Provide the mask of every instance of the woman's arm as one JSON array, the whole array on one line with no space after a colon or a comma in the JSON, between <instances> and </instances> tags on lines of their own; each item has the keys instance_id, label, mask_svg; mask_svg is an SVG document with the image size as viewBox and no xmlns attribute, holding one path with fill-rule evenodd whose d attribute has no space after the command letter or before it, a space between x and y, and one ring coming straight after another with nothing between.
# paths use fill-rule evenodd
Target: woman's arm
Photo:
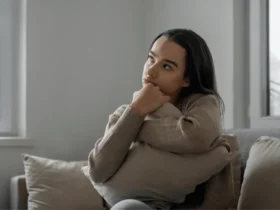
<instances>
[{"instance_id":1,"label":"woman's arm","mask_svg":"<svg viewBox=\"0 0 280 210\"><path fill-rule=\"evenodd\" d=\"M139 115L138 113L132 110L130 106L120 106L113 114L109 116L109 121L107 124L103 138L99 139L95 144L88 157L88 173L89 177L93 182L100 183L107 181L111 177L112 177L119 168L123 162L132 143L135 139L141 126L144 119L144 116Z\"/></svg>"},{"instance_id":2,"label":"woman's arm","mask_svg":"<svg viewBox=\"0 0 280 210\"><path fill-rule=\"evenodd\" d=\"M147 121L142 125L140 140L155 147L156 148L170 152L182 154L185 153L199 153L209 151L214 140L220 136L221 127L220 126L220 117L219 104L217 98L212 95L205 95L194 101L189 103L183 114L174 106L170 103L166 104L154 113L159 118Z\"/></svg>"}]
</instances>

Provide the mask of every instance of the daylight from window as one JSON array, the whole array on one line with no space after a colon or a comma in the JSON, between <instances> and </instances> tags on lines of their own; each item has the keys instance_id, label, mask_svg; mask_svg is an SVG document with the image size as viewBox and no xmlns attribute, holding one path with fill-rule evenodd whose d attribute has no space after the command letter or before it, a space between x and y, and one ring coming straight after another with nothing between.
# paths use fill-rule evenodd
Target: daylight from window
<instances>
[{"instance_id":1,"label":"daylight from window","mask_svg":"<svg viewBox=\"0 0 280 210\"><path fill-rule=\"evenodd\" d=\"M269 68L270 66L269 73L270 84L269 87L270 99L269 115L274 116L280 116L280 24L279 26L280 15L279 10L280 12L280 0L270 0L269 3Z\"/></svg>"}]
</instances>

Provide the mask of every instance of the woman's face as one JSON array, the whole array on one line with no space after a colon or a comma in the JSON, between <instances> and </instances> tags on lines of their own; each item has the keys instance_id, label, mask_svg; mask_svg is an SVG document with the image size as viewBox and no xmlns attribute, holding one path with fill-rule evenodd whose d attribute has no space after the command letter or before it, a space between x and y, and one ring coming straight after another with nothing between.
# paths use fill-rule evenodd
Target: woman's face
<instances>
[{"instance_id":1,"label":"woman's face","mask_svg":"<svg viewBox=\"0 0 280 210\"><path fill-rule=\"evenodd\" d=\"M162 92L167 95L171 96L171 102L175 101L177 96L181 89L181 88L189 86L188 82L184 80L185 63L185 59L186 53L184 48L174 42L169 40L164 36L162 36L154 43L150 51L147 59L145 63L142 78L143 85L148 84L146 83L151 83L159 87Z\"/></svg>"}]
</instances>

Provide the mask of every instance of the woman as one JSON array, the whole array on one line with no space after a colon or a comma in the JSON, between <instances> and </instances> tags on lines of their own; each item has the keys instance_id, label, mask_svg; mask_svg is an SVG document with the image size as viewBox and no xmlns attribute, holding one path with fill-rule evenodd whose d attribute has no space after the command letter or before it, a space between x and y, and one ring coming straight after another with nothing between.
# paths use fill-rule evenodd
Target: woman
<instances>
[{"instance_id":1,"label":"woman","mask_svg":"<svg viewBox=\"0 0 280 210\"><path fill-rule=\"evenodd\" d=\"M223 102L217 91L213 60L210 52L205 41L193 31L185 29L172 29L164 32L157 36L151 46L144 67L142 79L143 87L135 93L130 104L119 107L110 117L103 137L96 142L95 146L89 155L89 164L85 173L101 196L103 196L113 210L122 209L171 209L174 204L184 202L184 196L193 192L196 186L204 182L216 173L222 170L231 160L226 144L219 148L217 143L221 135L221 118L223 111ZM209 164L204 164L198 170L197 163L213 158Z\"/></svg>"}]
</instances>

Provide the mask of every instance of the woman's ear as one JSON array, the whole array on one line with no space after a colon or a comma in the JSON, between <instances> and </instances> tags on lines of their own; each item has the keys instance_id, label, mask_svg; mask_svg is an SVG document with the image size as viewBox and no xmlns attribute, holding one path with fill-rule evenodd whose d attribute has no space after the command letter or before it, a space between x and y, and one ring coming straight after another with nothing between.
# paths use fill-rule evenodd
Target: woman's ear
<instances>
[{"instance_id":1,"label":"woman's ear","mask_svg":"<svg viewBox=\"0 0 280 210\"><path fill-rule=\"evenodd\" d=\"M190 86L189 79L184 79L183 82L182 87L189 87Z\"/></svg>"}]
</instances>

